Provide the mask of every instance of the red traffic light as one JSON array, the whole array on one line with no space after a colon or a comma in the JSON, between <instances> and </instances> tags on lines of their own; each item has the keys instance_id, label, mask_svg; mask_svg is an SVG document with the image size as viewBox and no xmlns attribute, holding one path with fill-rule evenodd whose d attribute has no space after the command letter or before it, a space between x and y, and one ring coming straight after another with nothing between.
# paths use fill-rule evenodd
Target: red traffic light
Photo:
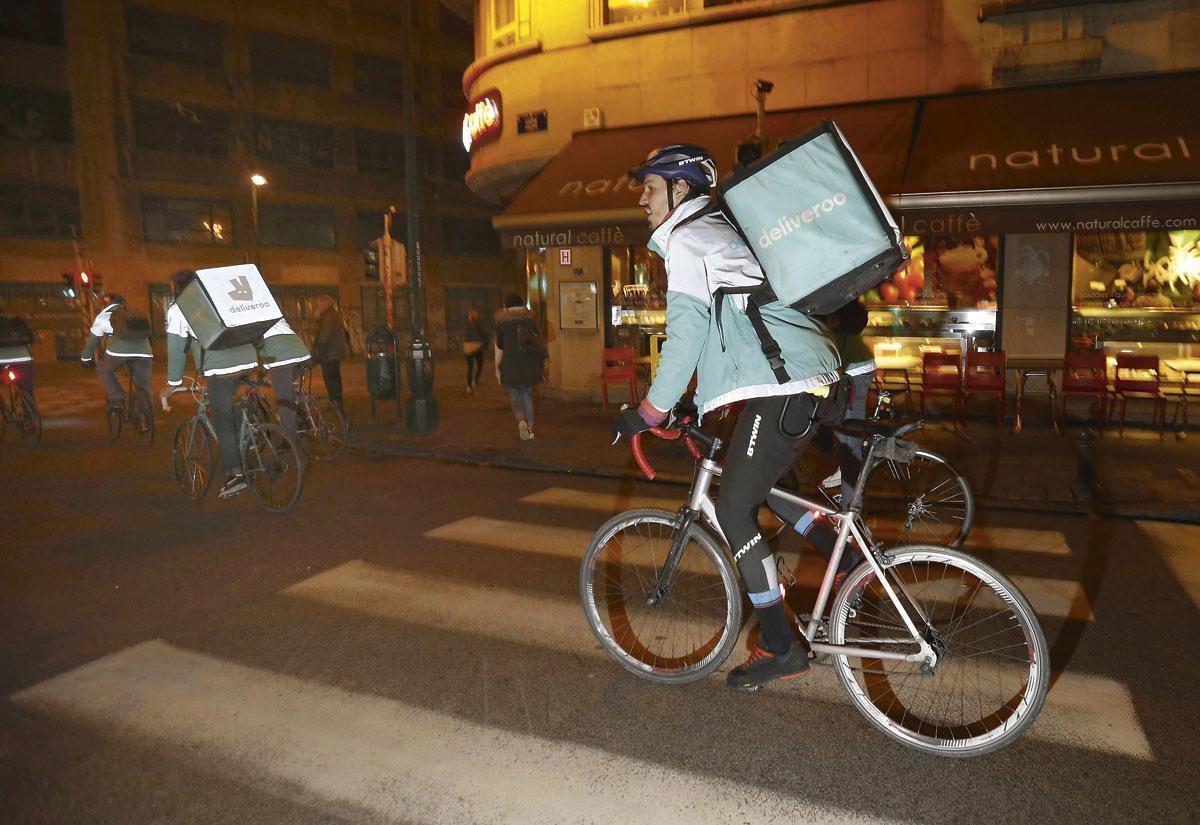
<instances>
[{"instance_id":1,"label":"red traffic light","mask_svg":"<svg viewBox=\"0 0 1200 825\"><path fill-rule=\"evenodd\" d=\"M90 278L89 274L85 271L80 272L80 283L85 286L90 283Z\"/></svg>"}]
</instances>

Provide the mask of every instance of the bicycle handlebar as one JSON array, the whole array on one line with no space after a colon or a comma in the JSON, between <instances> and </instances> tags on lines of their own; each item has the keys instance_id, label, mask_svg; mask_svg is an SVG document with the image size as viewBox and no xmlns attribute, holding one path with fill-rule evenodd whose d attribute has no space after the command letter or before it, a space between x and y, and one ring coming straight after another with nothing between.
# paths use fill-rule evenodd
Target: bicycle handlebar
<instances>
[{"instance_id":1,"label":"bicycle handlebar","mask_svg":"<svg viewBox=\"0 0 1200 825\"><path fill-rule=\"evenodd\" d=\"M650 480L655 480L656 472L645 456L640 443L641 433L636 433L630 439L631 448L636 462L643 473ZM669 430L659 427L653 427L645 431L665 440L678 440L683 433L679 430Z\"/></svg>"}]
</instances>

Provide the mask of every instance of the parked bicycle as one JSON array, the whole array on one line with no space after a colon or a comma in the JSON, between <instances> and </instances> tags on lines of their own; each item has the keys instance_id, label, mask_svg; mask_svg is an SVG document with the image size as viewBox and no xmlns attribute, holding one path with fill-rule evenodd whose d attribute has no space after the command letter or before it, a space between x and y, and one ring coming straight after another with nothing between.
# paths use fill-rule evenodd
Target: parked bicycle
<instances>
[{"instance_id":1,"label":"parked bicycle","mask_svg":"<svg viewBox=\"0 0 1200 825\"><path fill-rule=\"evenodd\" d=\"M8 386L7 398L0 392L0 440L10 426L16 433L20 442L26 446L35 446L40 443L42 432L42 419L36 403L32 395L16 385L18 377L16 371L9 367L2 367L0 371L0 376Z\"/></svg>"},{"instance_id":2,"label":"parked bicycle","mask_svg":"<svg viewBox=\"0 0 1200 825\"><path fill-rule=\"evenodd\" d=\"M115 442L119 440L125 423L130 423L141 447L148 448L153 445L155 434L155 422L152 402L148 393L134 384L132 367L121 367L129 372L126 396L122 404L107 408L106 418L111 440Z\"/></svg>"},{"instance_id":3,"label":"parked bicycle","mask_svg":"<svg viewBox=\"0 0 1200 825\"><path fill-rule=\"evenodd\" d=\"M1043 632L1028 601L1004 575L958 549L926 544L881 548L862 518L862 501L869 477L863 473L842 509L834 509L777 487L769 495L795 508L819 512L837 528L838 536L809 617L798 629L815 656L828 657L851 702L875 728L905 745L931 754L959 757L983 755L1012 743L1035 721L1047 694L1050 661ZM732 555L718 523L710 485L722 473L716 459L725 444L687 422L674 430L648 430L664 439L684 439L697 461L686 503L675 514L661 509L635 509L616 515L597 530L584 553L580 574L580 596L588 624L607 654L631 673L661 684L683 684L704 678L721 666L737 644L742 622L743 600ZM868 464L877 457L906 464L919 450L903 437L921 427L921 421L898 426L866 421L856 423L872 434L866 448ZM866 559L850 571L836 593L833 585L842 555L852 539ZM630 443L639 465L650 480L655 477L636 435Z\"/></svg>"},{"instance_id":4,"label":"parked bicycle","mask_svg":"<svg viewBox=\"0 0 1200 825\"><path fill-rule=\"evenodd\" d=\"M302 491L304 476L304 461L295 444L278 425L269 422L269 407L259 391L266 384L259 375L244 378L245 390L235 401L235 414L240 422L238 441L241 464L251 496L262 509L278 513L287 512L294 504ZM197 502L206 495L216 468L216 434L208 414L207 388L195 378L187 377L183 386L173 389L170 393L190 392L198 405L196 413L177 427L172 441L172 461L175 478L184 496Z\"/></svg>"},{"instance_id":5,"label":"parked bicycle","mask_svg":"<svg viewBox=\"0 0 1200 825\"><path fill-rule=\"evenodd\" d=\"M877 454L872 461L864 460L861 475L866 478L864 518L876 541L885 546L918 543L928 543L960 547L971 530L975 513L974 497L968 482L946 459L934 452L918 447L915 453L904 463ZM831 507L840 508L841 484L830 490L819 482L829 474L829 461L815 450L808 450L801 461L780 484L791 491L817 488ZM907 391L880 388L868 421L878 423L892 420L894 398ZM771 539L789 526L773 519L764 529ZM866 434L844 426L842 430L856 436Z\"/></svg>"},{"instance_id":6,"label":"parked bicycle","mask_svg":"<svg viewBox=\"0 0 1200 825\"><path fill-rule=\"evenodd\" d=\"M328 461L336 457L344 448L348 429L345 416L327 397L313 393L312 386L313 372L311 366L306 365L297 370L295 397L297 440L307 457L317 461ZM279 404L288 404L285 400Z\"/></svg>"}]
</instances>

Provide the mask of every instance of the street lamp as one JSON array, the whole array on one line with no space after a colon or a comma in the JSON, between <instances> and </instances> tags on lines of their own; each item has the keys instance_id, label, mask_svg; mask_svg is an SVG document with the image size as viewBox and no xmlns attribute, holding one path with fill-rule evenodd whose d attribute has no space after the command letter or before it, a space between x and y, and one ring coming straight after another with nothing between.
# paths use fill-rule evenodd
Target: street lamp
<instances>
[{"instance_id":1,"label":"street lamp","mask_svg":"<svg viewBox=\"0 0 1200 825\"><path fill-rule=\"evenodd\" d=\"M267 179L260 174L256 173L250 176L252 201L252 212L253 232L255 255L255 264L261 271L259 232L258 189L268 183Z\"/></svg>"}]
</instances>

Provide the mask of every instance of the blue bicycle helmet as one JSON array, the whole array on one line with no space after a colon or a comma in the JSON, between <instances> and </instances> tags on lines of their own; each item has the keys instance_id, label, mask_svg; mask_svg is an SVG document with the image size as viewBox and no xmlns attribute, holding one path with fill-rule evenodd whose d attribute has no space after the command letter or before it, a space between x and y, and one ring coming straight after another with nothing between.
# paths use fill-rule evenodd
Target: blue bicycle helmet
<instances>
[{"instance_id":1,"label":"blue bicycle helmet","mask_svg":"<svg viewBox=\"0 0 1200 825\"><path fill-rule=\"evenodd\" d=\"M653 150L642 164L630 171L628 175L642 182L648 174L658 175L668 182L682 179L690 185L695 194L703 194L716 185L717 175L715 160L708 151L698 146L686 144L673 144ZM674 208L674 200L672 190L668 187L667 195L670 208Z\"/></svg>"}]
</instances>

